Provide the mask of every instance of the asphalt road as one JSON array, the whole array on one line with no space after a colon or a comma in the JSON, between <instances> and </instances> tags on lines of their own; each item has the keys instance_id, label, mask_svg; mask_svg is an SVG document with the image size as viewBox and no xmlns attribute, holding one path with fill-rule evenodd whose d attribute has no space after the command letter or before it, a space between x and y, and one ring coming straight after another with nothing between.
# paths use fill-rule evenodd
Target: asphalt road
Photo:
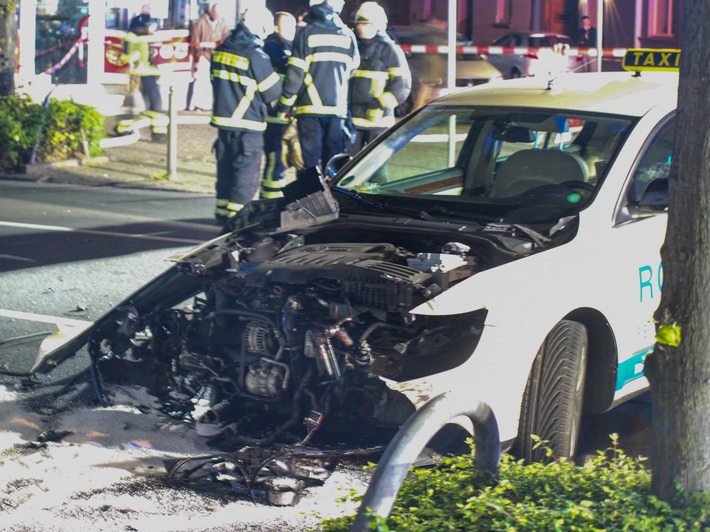
<instances>
[{"instance_id":1,"label":"asphalt road","mask_svg":"<svg viewBox=\"0 0 710 532\"><path fill-rule=\"evenodd\" d=\"M29 366L44 335L59 328L66 335L95 320L171 264L167 259L217 235L211 216L213 200L210 196L191 193L134 189L124 189L8 181L0 182L0 356L12 356L15 363L23 362L23 367ZM79 369L75 363L62 366L56 377L60 378Z\"/></svg>"},{"instance_id":2,"label":"asphalt road","mask_svg":"<svg viewBox=\"0 0 710 532\"><path fill-rule=\"evenodd\" d=\"M31 363L43 336L57 327L68 334L97 319L139 287L170 266L168 258L217 235L217 229L211 220L212 196L197 193L4 181L0 182L0 356ZM610 412L585 420L581 450L583 455L589 456L610 446L609 434L616 431L620 436L621 445L629 454L650 456L650 402L647 395ZM51 374L53 379L61 379L85 369L86 360L78 357Z\"/></svg>"}]
</instances>

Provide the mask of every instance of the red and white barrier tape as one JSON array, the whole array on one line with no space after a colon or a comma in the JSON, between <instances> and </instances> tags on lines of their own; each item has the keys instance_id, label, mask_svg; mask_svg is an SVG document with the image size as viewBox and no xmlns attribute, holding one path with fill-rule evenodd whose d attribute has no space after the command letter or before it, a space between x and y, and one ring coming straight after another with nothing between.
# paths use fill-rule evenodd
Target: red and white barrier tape
<instances>
[{"instance_id":1,"label":"red and white barrier tape","mask_svg":"<svg viewBox=\"0 0 710 532\"><path fill-rule=\"evenodd\" d=\"M463 54L498 55L536 55L542 50L550 50L563 55L572 56L582 56L597 57L597 48L570 48L566 49L562 52L554 48L548 47L511 47L491 46L461 45L456 47L456 54ZM448 53L448 46L444 45L399 45L405 53L420 54L444 54ZM613 58L623 58L627 50L626 48L602 48L602 57Z\"/></svg>"},{"instance_id":2,"label":"red and white barrier tape","mask_svg":"<svg viewBox=\"0 0 710 532\"><path fill-rule=\"evenodd\" d=\"M73 43L65 55L61 58L59 62L43 71L43 74L52 74L67 64L74 54L78 52L78 58L80 66L84 67L84 52L83 45L88 43L88 38L84 34L84 29L90 15L86 15L80 20L78 27L78 36ZM37 56L44 55L41 51ZM61 42L58 46L62 46Z\"/></svg>"},{"instance_id":3,"label":"red and white barrier tape","mask_svg":"<svg viewBox=\"0 0 710 532\"><path fill-rule=\"evenodd\" d=\"M62 59L54 65L43 71L44 74L52 74L64 66L65 66L75 53L79 52L79 60L82 67L83 65L83 47L84 41L81 39L77 39Z\"/></svg>"}]
</instances>

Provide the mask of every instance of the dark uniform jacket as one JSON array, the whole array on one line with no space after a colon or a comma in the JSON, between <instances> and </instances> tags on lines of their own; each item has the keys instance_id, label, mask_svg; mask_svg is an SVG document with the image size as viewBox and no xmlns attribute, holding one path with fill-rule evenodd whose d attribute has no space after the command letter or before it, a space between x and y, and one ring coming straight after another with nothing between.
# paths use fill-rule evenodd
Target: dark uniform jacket
<instances>
[{"instance_id":1,"label":"dark uniform jacket","mask_svg":"<svg viewBox=\"0 0 710 532\"><path fill-rule=\"evenodd\" d=\"M275 33L271 33L264 41L263 51L270 57L273 66L278 74L282 75L285 74L288 59L291 55L293 46L292 42L284 39Z\"/></svg>"},{"instance_id":2,"label":"dark uniform jacket","mask_svg":"<svg viewBox=\"0 0 710 532\"><path fill-rule=\"evenodd\" d=\"M263 42L240 23L213 53L211 60L211 73L214 101L211 124L219 128L262 132L266 129L267 104L277 100L281 91L280 79L274 70L270 60L262 48Z\"/></svg>"},{"instance_id":3,"label":"dark uniform jacket","mask_svg":"<svg viewBox=\"0 0 710 532\"><path fill-rule=\"evenodd\" d=\"M394 123L394 109L405 101L411 91L411 75L403 52L387 35L379 34L369 40L358 40L361 61L350 82L350 104L353 126L362 129L377 129L391 127Z\"/></svg>"},{"instance_id":4,"label":"dark uniform jacket","mask_svg":"<svg viewBox=\"0 0 710 532\"><path fill-rule=\"evenodd\" d=\"M271 33L264 41L263 51L268 55L275 70L283 81L285 74L288 60L292 53L293 46L292 42L284 39L275 33ZM273 122L280 123L274 118L278 115L275 107L269 111L269 117L267 117L267 122Z\"/></svg>"},{"instance_id":5,"label":"dark uniform jacket","mask_svg":"<svg viewBox=\"0 0 710 532\"><path fill-rule=\"evenodd\" d=\"M288 112L293 108L293 115L326 115L347 117L347 107L348 81L359 63L359 54L355 37L352 31L344 25L338 14L327 3L312 6L305 20L308 25L297 30L293 45L293 51L288 63L278 112Z\"/></svg>"}]
</instances>

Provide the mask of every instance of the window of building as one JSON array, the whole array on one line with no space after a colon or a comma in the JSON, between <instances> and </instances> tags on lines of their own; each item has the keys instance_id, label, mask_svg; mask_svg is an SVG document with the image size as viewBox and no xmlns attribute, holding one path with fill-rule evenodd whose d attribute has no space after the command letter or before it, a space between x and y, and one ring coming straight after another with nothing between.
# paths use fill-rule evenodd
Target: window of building
<instances>
[{"instance_id":1,"label":"window of building","mask_svg":"<svg viewBox=\"0 0 710 532\"><path fill-rule=\"evenodd\" d=\"M669 36L674 35L673 26L673 14L674 0L650 0L649 5L649 36Z\"/></svg>"}]
</instances>

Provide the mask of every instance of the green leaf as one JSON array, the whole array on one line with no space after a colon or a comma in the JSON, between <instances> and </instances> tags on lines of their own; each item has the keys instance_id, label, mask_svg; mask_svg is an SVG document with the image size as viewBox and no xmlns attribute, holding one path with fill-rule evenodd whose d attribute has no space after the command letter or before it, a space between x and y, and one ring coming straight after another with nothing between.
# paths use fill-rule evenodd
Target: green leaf
<instances>
[{"instance_id":1,"label":"green leaf","mask_svg":"<svg viewBox=\"0 0 710 532\"><path fill-rule=\"evenodd\" d=\"M657 333L655 337L656 341L660 344L673 346L676 347L680 344L681 338L681 327L675 322L671 325L659 325L657 329Z\"/></svg>"}]
</instances>

